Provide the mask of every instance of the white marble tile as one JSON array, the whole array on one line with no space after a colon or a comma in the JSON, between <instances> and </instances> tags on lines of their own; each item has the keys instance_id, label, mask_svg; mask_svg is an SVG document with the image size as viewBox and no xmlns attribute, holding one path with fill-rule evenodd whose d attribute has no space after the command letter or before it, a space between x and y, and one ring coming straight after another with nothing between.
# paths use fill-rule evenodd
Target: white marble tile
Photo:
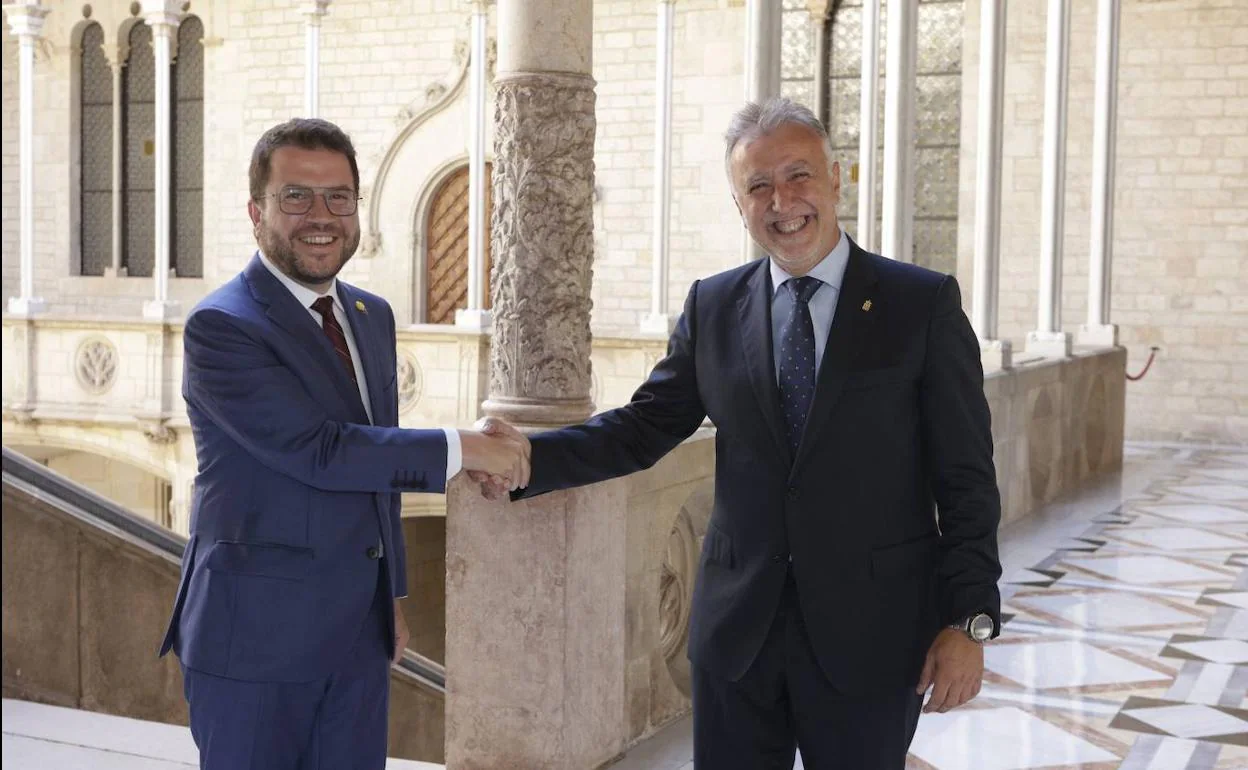
<instances>
[{"instance_id":1,"label":"white marble tile","mask_svg":"<svg viewBox=\"0 0 1248 770\"><path fill-rule=\"evenodd\" d=\"M1194 655L1211 662L1225 664L1241 664L1248 663L1248 641L1236 639L1217 639L1177 643L1170 645L1175 648Z\"/></svg>"},{"instance_id":2,"label":"white marble tile","mask_svg":"<svg viewBox=\"0 0 1248 770\"><path fill-rule=\"evenodd\" d=\"M1141 512L1195 524L1248 524L1248 512L1226 506L1207 504L1182 503L1165 505L1142 505L1132 509Z\"/></svg>"},{"instance_id":3,"label":"white marble tile","mask_svg":"<svg viewBox=\"0 0 1248 770\"><path fill-rule=\"evenodd\" d=\"M1041 584L1048 585L1054 581L1054 577L1027 569L1016 569L1004 574L1001 582L1007 584Z\"/></svg>"},{"instance_id":4,"label":"white marble tile","mask_svg":"<svg viewBox=\"0 0 1248 770\"><path fill-rule=\"evenodd\" d=\"M1114 761L1120 759L1108 751L1017 708L957 710L944 714L929 714L921 717L910 752L940 770L1014 770L1052 766L1071 766L1086 763Z\"/></svg>"},{"instance_id":5,"label":"white marble tile","mask_svg":"<svg viewBox=\"0 0 1248 770\"><path fill-rule=\"evenodd\" d=\"M1172 486L1171 490L1181 494L1208 500L1221 501L1231 501L1248 500L1248 487L1231 484L1185 484Z\"/></svg>"},{"instance_id":6,"label":"white marble tile","mask_svg":"<svg viewBox=\"0 0 1248 770\"><path fill-rule=\"evenodd\" d=\"M1162 556L1155 555L1099 557L1071 555L1063 558L1065 563L1100 575L1129 583L1146 584L1177 583L1201 581L1214 582L1229 582L1233 579L1228 575Z\"/></svg>"},{"instance_id":7,"label":"white marble tile","mask_svg":"<svg viewBox=\"0 0 1248 770\"><path fill-rule=\"evenodd\" d=\"M1221 604L1232 606L1242 609L1248 609L1248 592L1244 591L1231 591L1227 592L1220 592L1208 594L1208 598Z\"/></svg>"},{"instance_id":8,"label":"white marble tile","mask_svg":"<svg viewBox=\"0 0 1248 770\"><path fill-rule=\"evenodd\" d=\"M1229 550L1248 548L1248 543L1243 539L1192 528L1178 527L1159 527L1155 528L1130 528L1112 533L1116 538L1135 543L1140 543L1160 549L1170 550L1179 549L1224 549Z\"/></svg>"},{"instance_id":9,"label":"white marble tile","mask_svg":"<svg viewBox=\"0 0 1248 770\"><path fill-rule=\"evenodd\" d=\"M10 734L5 732L0 753L5 770L186 770L198 767L198 762L190 763L134 755Z\"/></svg>"},{"instance_id":10,"label":"white marble tile","mask_svg":"<svg viewBox=\"0 0 1248 770\"><path fill-rule=\"evenodd\" d=\"M1195 741L1178 738L1167 738L1162 739L1155 754L1147 766L1147 770L1174 770L1187 767L1199 744Z\"/></svg>"},{"instance_id":11,"label":"white marble tile","mask_svg":"<svg viewBox=\"0 0 1248 770\"><path fill-rule=\"evenodd\" d=\"M1015 644L987 645L984 651L986 668L1024 686L1037 689L1062 688L1091 685L1161 681L1169 679L1167 674L1141 665L1076 639L1050 642Z\"/></svg>"},{"instance_id":12,"label":"white marble tile","mask_svg":"<svg viewBox=\"0 0 1248 770\"><path fill-rule=\"evenodd\" d=\"M1015 603L1022 607L1032 607L1060 617L1078 626L1088 628L1132 628L1146 626L1203 623L1203 615L1186 612L1136 594L1103 592L1091 594L1065 594L1032 596L1016 599Z\"/></svg>"},{"instance_id":13,"label":"white marble tile","mask_svg":"<svg viewBox=\"0 0 1248 770\"><path fill-rule=\"evenodd\" d=\"M1221 630L1220 635L1224 637L1240 639L1248 639L1248 611L1242 611L1236 610L1231 612L1232 614L1225 627Z\"/></svg>"},{"instance_id":14,"label":"white marble tile","mask_svg":"<svg viewBox=\"0 0 1248 770\"><path fill-rule=\"evenodd\" d=\"M1232 468L1228 469L1206 468L1196 472L1200 476L1210 477L1219 479L1248 485L1248 468Z\"/></svg>"},{"instance_id":15,"label":"white marble tile","mask_svg":"<svg viewBox=\"0 0 1248 770\"><path fill-rule=\"evenodd\" d=\"M1187 702L1214 705L1219 704L1235 671L1235 666L1222 664L1211 663L1200 666L1200 671L1189 690L1177 698Z\"/></svg>"},{"instance_id":16,"label":"white marble tile","mask_svg":"<svg viewBox=\"0 0 1248 770\"><path fill-rule=\"evenodd\" d=\"M1181 738L1198 738L1230 735L1248 731L1248 723L1231 715L1202 704L1183 704L1178 705L1125 710L1124 714Z\"/></svg>"}]
</instances>

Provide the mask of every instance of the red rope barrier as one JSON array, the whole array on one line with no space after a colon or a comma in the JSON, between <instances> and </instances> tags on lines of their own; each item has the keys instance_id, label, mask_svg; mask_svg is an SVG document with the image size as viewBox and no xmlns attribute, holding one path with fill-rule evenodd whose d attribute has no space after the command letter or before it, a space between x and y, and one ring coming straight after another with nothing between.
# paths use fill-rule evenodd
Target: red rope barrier
<instances>
[{"instance_id":1,"label":"red rope barrier","mask_svg":"<svg viewBox=\"0 0 1248 770\"><path fill-rule=\"evenodd\" d=\"M1156 346L1151 346L1148 359L1143 368L1138 375L1131 375L1129 372L1125 374L1128 381L1137 381L1143 378L1153 363L1156 353L1160 348Z\"/></svg>"}]
</instances>

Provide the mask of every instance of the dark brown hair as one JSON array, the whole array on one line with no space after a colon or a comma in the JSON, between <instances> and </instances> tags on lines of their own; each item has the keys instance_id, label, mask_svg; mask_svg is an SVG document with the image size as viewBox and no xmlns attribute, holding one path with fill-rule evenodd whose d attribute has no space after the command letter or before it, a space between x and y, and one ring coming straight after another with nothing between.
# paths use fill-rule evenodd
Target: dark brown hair
<instances>
[{"instance_id":1,"label":"dark brown hair","mask_svg":"<svg viewBox=\"0 0 1248 770\"><path fill-rule=\"evenodd\" d=\"M271 172L271 159L274 152L281 147L291 146L309 150L323 149L341 153L347 157L351 169L355 191L359 192L359 174L355 150L349 136L332 122L316 118L294 118L269 129L261 136L253 151L249 169L250 196L254 201L263 198Z\"/></svg>"}]
</instances>

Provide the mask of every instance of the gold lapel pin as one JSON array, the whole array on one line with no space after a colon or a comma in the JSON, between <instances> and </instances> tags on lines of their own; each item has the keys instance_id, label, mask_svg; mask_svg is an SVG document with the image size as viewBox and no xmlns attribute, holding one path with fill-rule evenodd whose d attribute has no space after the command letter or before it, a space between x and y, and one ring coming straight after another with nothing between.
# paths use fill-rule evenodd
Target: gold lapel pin
<instances>
[{"instance_id":1,"label":"gold lapel pin","mask_svg":"<svg viewBox=\"0 0 1248 770\"><path fill-rule=\"evenodd\" d=\"M869 299L863 303L862 308L863 311L870 311L873 302Z\"/></svg>"},{"instance_id":2,"label":"gold lapel pin","mask_svg":"<svg viewBox=\"0 0 1248 770\"><path fill-rule=\"evenodd\" d=\"M362 300L356 300L355 305L356 309L361 312L367 314L367 309L365 305Z\"/></svg>"}]
</instances>

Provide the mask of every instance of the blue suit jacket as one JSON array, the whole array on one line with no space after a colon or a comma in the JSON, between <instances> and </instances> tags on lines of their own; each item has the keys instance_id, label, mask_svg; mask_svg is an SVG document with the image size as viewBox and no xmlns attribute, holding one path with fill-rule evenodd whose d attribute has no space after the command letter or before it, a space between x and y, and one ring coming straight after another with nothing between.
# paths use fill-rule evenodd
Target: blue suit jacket
<instances>
[{"instance_id":1,"label":"blue suit jacket","mask_svg":"<svg viewBox=\"0 0 1248 770\"><path fill-rule=\"evenodd\" d=\"M370 426L356 387L315 320L255 256L241 274L202 300L185 320L183 392L198 456L188 543L183 560L182 576L161 655L173 648L187 667L215 675L250 681L311 681L328 675L357 637L378 585L379 565L393 596L406 594L405 555L400 519L401 491L444 492L447 448L442 430L397 429L396 348L394 316L384 299L339 282L339 290L365 370L374 419ZM393 632L393 602L384 602Z\"/></svg>"}]
</instances>

